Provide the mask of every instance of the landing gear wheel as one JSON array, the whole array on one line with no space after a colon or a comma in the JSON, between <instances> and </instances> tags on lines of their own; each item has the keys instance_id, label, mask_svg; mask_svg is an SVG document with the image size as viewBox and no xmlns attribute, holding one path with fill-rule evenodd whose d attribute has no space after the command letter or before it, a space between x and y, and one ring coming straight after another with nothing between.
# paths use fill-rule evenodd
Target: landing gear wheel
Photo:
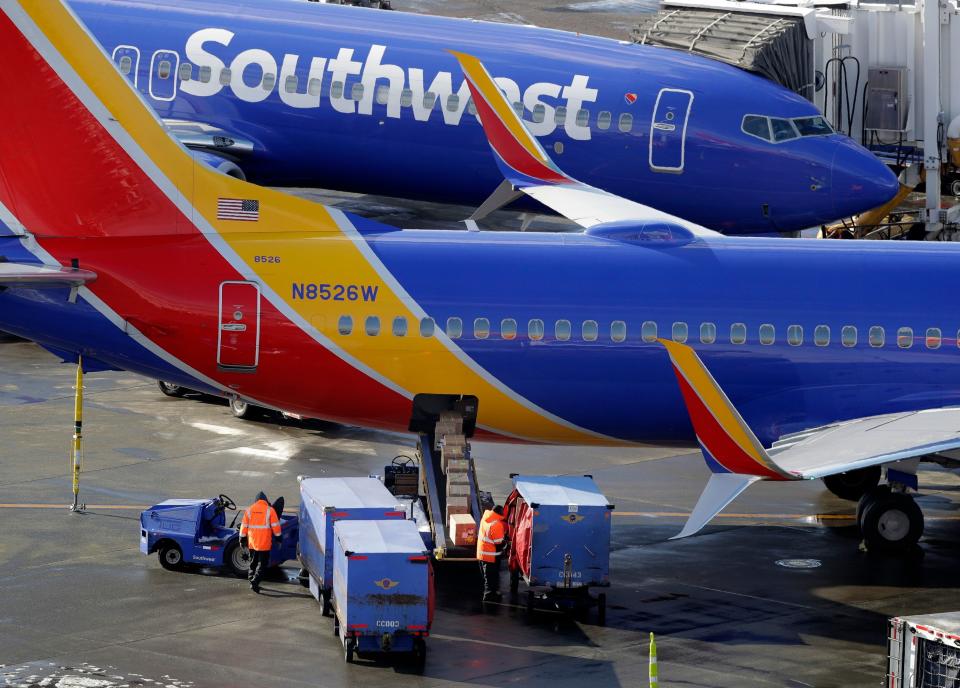
<instances>
[{"instance_id":1,"label":"landing gear wheel","mask_svg":"<svg viewBox=\"0 0 960 688\"><path fill-rule=\"evenodd\" d=\"M605 625L606 621L607 597L605 593L600 593L597 598L598 612L597 621L598 625L603 626Z\"/></svg>"},{"instance_id":2,"label":"landing gear wheel","mask_svg":"<svg viewBox=\"0 0 960 688\"><path fill-rule=\"evenodd\" d=\"M158 387L163 394L170 397L183 397L188 390L186 388L171 382L167 382L160 380L162 381L158 381Z\"/></svg>"},{"instance_id":3,"label":"landing gear wheel","mask_svg":"<svg viewBox=\"0 0 960 688\"><path fill-rule=\"evenodd\" d=\"M425 669L427 650L425 641L421 638L414 638L413 653L413 665L414 671L418 674L422 674Z\"/></svg>"},{"instance_id":4,"label":"landing gear wheel","mask_svg":"<svg viewBox=\"0 0 960 688\"><path fill-rule=\"evenodd\" d=\"M229 572L233 575L239 578L246 578L249 572L251 560L249 550L243 548L238 541L234 541L228 548L224 555L224 561Z\"/></svg>"},{"instance_id":5,"label":"landing gear wheel","mask_svg":"<svg viewBox=\"0 0 960 688\"><path fill-rule=\"evenodd\" d=\"M171 541L162 545L158 552L158 556L159 562L164 569L172 571L178 571L184 569L183 555L179 546Z\"/></svg>"},{"instance_id":6,"label":"landing gear wheel","mask_svg":"<svg viewBox=\"0 0 960 688\"><path fill-rule=\"evenodd\" d=\"M345 640L344 647L344 657L346 663L352 663L354 659L355 649L355 642L353 638Z\"/></svg>"},{"instance_id":7,"label":"landing gear wheel","mask_svg":"<svg viewBox=\"0 0 960 688\"><path fill-rule=\"evenodd\" d=\"M901 493L891 493L886 495L877 495L864 509L861 521L861 533L869 549L879 551L904 551L916 544L922 535L924 528L924 520L922 512L911 496Z\"/></svg>"},{"instance_id":8,"label":"landing gear wheel","mask_svg":"<svg viewBox=\"0 0 960 688\"><path fill-rule=\"evenodd\" d=\"M878 465L865 468L823 477L824 484L830 492L839 497L851 501L857 501L870 490L878 485L881 475L881 469Z\"/></svg>"},{"instance_id":9,"label":"landing gear wheel","mask_svg":"<svg viewBox=\"0 0 960 688\"><path fill-rule=\"evenodd\" d=\"M257 415L258 408L238 398L235 398L230 400L229 404L231 412L234 417L242 419L251 419Z\"/></svg>"},{"instance_id":10,"label":"landing gear wheel","mask_svg":"<svg viewBox=\"0 0 960 688\"><path fill-rule=\"evenodd\" d=\"M329 616L331 611L331 592L322 592L321 596L322 616Z\"/></svg>"},{"instance_id":11,"label":"landing gear wheel","mask_svg":"<svg viewBox=\"0 0 960 688\"><path fill-rule=\"evenodd\" d=\"M863 516L868 506L876 499L886 497L891 494L891 490L889 484L879 485L865 493L859 500L857 508L857 524L861 531L863 530Z\"/></svg>"}]
</instances>

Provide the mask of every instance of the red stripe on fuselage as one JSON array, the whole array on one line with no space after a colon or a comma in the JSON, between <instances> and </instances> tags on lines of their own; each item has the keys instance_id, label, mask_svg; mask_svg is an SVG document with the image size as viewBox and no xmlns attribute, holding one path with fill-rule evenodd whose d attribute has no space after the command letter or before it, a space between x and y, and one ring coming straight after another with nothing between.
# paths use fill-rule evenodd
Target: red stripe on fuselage
<instances>
[{"instance_id":1,"label":"red stripe on fuselage","mask_svg":"<svg viewBox=\"0 0 960 688\"><path fill-rule=\"evenodd\" d=\"M4 126L0 128L0 198L40 240L39 244L65 266L73 259L99 275L90 290L172 356L243 394L302 415L406 431L412 402L353 368L307 335L262 298L260 364L255 374L219 371L217 367L218 291L222 281L244 279L138 166L37 53L5 15L0 15L0 91L13 95L3 105ZM83 332L74 337L82 346Z\"/></svg>"},{"instance_id":2,"label":"red stripe on fuselage","mask_svg":"<svg viewBox=\"0 0 960 688\"><path fill-rule=\"evenodd\" d=\"M759 463L741 449L719 423L686 380L680 371L674 366L675 374L697 436L717 462L729 471L740 474L759 476L772 479L783 479L780 475Z\"/></svg>"}]
</instances>

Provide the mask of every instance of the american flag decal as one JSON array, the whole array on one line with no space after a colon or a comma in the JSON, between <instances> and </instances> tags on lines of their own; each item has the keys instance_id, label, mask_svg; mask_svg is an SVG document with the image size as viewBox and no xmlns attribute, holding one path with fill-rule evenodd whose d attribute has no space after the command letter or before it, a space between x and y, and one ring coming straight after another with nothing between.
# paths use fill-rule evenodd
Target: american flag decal
<instances>
[{"instance_id":1,"label":"american flag decal","mask_svg":"<svg viewBox=\"0 0 960 688\"><path fill-rule=\"evenodd\" d=\"M217 205L217 220L248 221L259 221L259 201L247 199L218 198Z\"/></svg>"}]
</instances>

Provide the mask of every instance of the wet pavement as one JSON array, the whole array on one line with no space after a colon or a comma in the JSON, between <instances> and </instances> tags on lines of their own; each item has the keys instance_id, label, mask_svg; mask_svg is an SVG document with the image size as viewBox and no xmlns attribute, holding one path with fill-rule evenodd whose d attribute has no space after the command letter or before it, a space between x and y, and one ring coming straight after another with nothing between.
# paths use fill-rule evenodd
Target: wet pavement
<instances>
[{"instance_id":1,"label":"wet pavement","mask_svg":"<svg viewBox=\"0 0 960 688\"><path fill-rule=\"evenodd\" d=\"M339 685L624 686L646 685L648 633L657 633L662 686L875 686L883 677L886 617L960 609L960 585L956 578L960 478L939 469L921 474L927 533L918 550L903 558L860 553L850 504L834 498L817 483L756 485L699 537L671 542L708 475L698 455L654 448L598 449L475 444L480 483L501 499L508 492L510 472L591 474L616 506L607 626L546 612L528 618L522 606L479 604L477 572L469 565L450 563L438 568L438 604L425 675L418 678L402 665L368 662L346 666L330 620L293 578L295 567L264 585L265 595L254 596L243 581L203 572L171 573L138 552L138 509L170 497L205 497L225 493L245 504L259 489L297 503L296 477L379 474L395 455L412 452L413 438L312 421L234 420L223 401L208 397L173 399L162 396L152 381L119 372L87 375L83 496L88 512L69 514L70 486L67 456L72 429L72 369L30 343L7 340L0 349L0 685L31 686L276 686Z\"/></svg>"}]
</instances>

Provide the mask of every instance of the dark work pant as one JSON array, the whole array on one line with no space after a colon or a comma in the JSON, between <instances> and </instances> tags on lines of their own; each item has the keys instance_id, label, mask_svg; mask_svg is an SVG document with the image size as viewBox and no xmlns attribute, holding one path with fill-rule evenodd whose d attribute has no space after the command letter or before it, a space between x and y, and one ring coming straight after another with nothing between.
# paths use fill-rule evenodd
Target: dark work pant
<instances>
[{"instance_id":1,"label":"dark work pant","mask_svg":"<svg viewBox=\"0 0 960 688\"><path fill-rule=\"evenodd\" d=\"M499 592L500 584L500 558L498 557L495 562L489 562L479 561L484 583L484 597L492 593Z\"/></svg>"},{"instance_id":2,"label":"dark work pant","mask_svg":"<svg viewBox=\"0 0 960 688\"><path fill-rule=\"evenodd\" d=\"M254 550L250 550L251 560L248 575L248 579L252 586L258 586L263 577L269 565L270 554L270 550L262 551Z\"/></svg>"}]
</instances>

